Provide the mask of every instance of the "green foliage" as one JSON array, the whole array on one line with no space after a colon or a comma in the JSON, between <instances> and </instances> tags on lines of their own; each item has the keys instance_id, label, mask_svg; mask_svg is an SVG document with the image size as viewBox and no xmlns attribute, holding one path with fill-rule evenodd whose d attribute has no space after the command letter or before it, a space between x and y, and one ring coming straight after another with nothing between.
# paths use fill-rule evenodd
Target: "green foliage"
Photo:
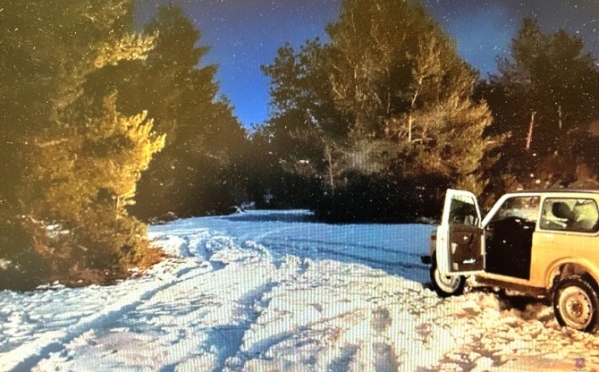
<instances>
[{"instance_id":1,"label":"green foliage","mask_svg":"<svg viewBox=\"0 0 599 372\"><path fill-rule=\"evenodd\" d=\"M395 195L394 186L412 194L423 188L433 189L428 180L434 180L440 185L460 186L478 193L486 186L484 171L494 160L489 154L503 139L484 134L491 121L491 112L486 104L472 98L478 76L474 70L458 57L454 43L419 5L410 2L387 0L344 0L339 20L326 27L331 43L323 44L317 40L308 42L296 53L289 44L281 48L273 64L262 68L271 81L271 100L275 110L266 128L273 152L286 172L320 178L328 201L319 205L329 205L332 210L335 203L345 203L350 194L357 193L356 200L373 205L388 205L399 214L398 208L408 208ZM388 185L380 188L374 187L371 199L363 197L368 184ZM413 184L413 180L420 180L421 186Z\"/></svg>"},{"instance_id":2,"label":"green foliage","mask_svg":"<svg viewBox=\"0 0 599 372\"><path fill-rule=\"evenodd\" d=\"M551 187L568 185L577 179L577 164L596 174L599 169L590 150L597 142L588 136L589 125L599 117L599 93L596 88L599 83L599 71L592 56L584 53L584 46L580 37L568 35L563 29L552 33L543 33L536 21L525 19L517 36L512 40L510 57L499 61L499 75L491 77L490 81L479 86L480 95L488 101L495 118L493 125L489 129L489 133L509 135L509 139L501 149L504 156L496 165L493 172L504 176L505 182L497 182L495 188L511 189L521 187ZM585 177L595 178L587 172Z\"/></svg>"},{"instance_id":3,"label":"green foliage","mask_svg":"<svg viewBox=\"0 0 599 372\"><path fill-rule=\"evenodd\" d=\"M3 111L0 120L0 137L9 145L1 150L4 162L0 174L5 184L0 190L0 198L5 205L0 218L5 233L0 245L0 259L11 261L4 274L18 278L27 277L32 285L42 280L57 279L67 283L82 281L104 282L127 275L127 269L143 260L148 248L145 236L145 226L129 216L125 207L132 203L137 182L154 154L163 147L164 137L152 133L152 120L147 120L145 112L122 116L117 109L115 87L99 78L107 76L122 64L144 59L153 45L153 38L127 33L132 21L133 1L61 0L54 2L29 0L18 4L3 4L1 13L2 22L0 66L4 67L0 76L0 105Z\"/></svg>"},{"instance_id":4,"label":"green foliage","mask_svg":"<svg viewBox=\"0 0 599 372\"><path fill-rule=\"evenodd\" d=\"M198 46L201 35L190 20L185 16L180 8L171 4L159 8L157 16L145 26L145 34L155 35L155 46L146 59L124 65L111 76L119 91L118 104L120 111L133 114L145 109L154 120L155 130L166 135L165 147L152 163L140 182L136 199L138 204L131 208L132 213L144 219L162 217L172 212L181 217L225 212L230 207L241 202L246 176L239 168L246 142L245 133L233 112L233 108L227 98L217 98L218 85L214 80L216 69L215 65L202 66L202 60L210 48Z\"/></svg>"},{"instance_id":5,"label":"green foliage","mask_svg":"<svg viewBox=\"0 0 599 372\"><path fill-rule=\"evenodd\" d=\"M87 119L85 123L61 132L63 136L58 139L42 143L37 143L30 152L32 167L28 179L33 183L40 180L39 185L44 190L31 190L27 204L33 206L32 211L39 218L50 221L55 220L81 221L83 216L96 205L102 204L114 210L114 218L126 217L127 213L125 207L134 203L136 184L142 172L147 168L153 154L161 150L164 144L164 135L160 136L152 133L152 121L146 120L146 113L130 117L121 116L116 110L115 96L109 96L105 100L103 109L100 116Z\"/></svg>"},{"instance_id":6,"label":"green foliage","mask_svg":"<svg viewBox=\"0 0 599 372\"><path fill-rule=\"evenodd\" d=\"M1 216L0 221L0 290L8 289L19 290L31 290L43 280L47 278L49 273L49 269L48 264L39 250L39 246L44 244L45 236L45 232L38 229L29 221Z\"/></svg>"},{"instance_id":7,"label":"green foliage","mask_svg":"<svg viewBox=\"0 0 599 372\"><path fill-rule=\"evenodd\" d=\"M409 106L409 86L412 80L413 56L417 55L420 42L419 37L435 26L422 9L403 1L378 0L374 1L350 0L343 2L342 11L338 21L328 26L327 31L332 41L333 49L329 72L335 102L342 111L353 118L353 130L360 136L380 136L384 119L406 110Z\"/></svg>"}]
</instances>

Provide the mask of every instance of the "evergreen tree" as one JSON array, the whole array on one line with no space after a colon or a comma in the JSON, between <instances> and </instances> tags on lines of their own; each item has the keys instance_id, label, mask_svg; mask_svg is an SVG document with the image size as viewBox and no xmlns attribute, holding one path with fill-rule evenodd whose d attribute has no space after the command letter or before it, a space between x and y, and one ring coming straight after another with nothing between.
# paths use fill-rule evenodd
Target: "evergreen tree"
<instances>
[{"instance_id":1,"label":"evergreen tree","mask_svg":"<svg viewBox=\"0 0 599 372\"><path fill-rule=\"evenodd\" d=\"M297 55L289 45L280 50L274 64L263 69L271 79L271 95L276 111L268 124L275 141L280 141L297 156L303 152L319 143L320 167L316 171L329 191L335 191L336 186L346 189L322 205L333 209L336 202L348 204L340 199L355 198L354 208L361 201L369 201L373 208L359 212L377 214L376 209L386 205L387 214L407 213L407 208L435 215L426 208L407 203L417 199L415 195L430 194L435 199L447 185L459 186L479 193L486 183L483 173L489 154L502 139L482 136L491 121L491 114L486 104L472 98L478 76L474 70L458 57L454 44L420 6L411 2L388 0L344 0L339 20L326 27L331 41L327 46L314 42L306 43ZM301 146L289 146L296 137L305 138ZM313 110L310 101L327 109Z\"/></svg>"},{"instance_id":2,"label":"evergreen tree","mask_svg":"<svg viewBox=\"0 0 599 372\"><path fill-rule=\"evenodd\" d=\"M81 280L102 281L127 274L127 267L138 264L146 253L145 226L128 216L124 208L130 201L140 174L147 166L153 153L160 149L163 138L151 133L151 124L144 115L124 116L116 112L111 89L105 88L100 92L92 90L93 77L125 61L143 58L152 46L152 39L127 33L132 23L133 2L129 1L63 0L52 2L29 0L18 4L8 3L2 5L0 43L0 63L2 67L0 135L9 146L3 149L3 165L1 177L8 182L1 191L2 198L9 206L3 208L1 225L5 229L0 248L0 258L10 260L20 276L11 277L14 285L25 279L56 278L67 282ZM46 268L48 272L40 273L38 268Z\"/></svg>"},{"instance_id":3,"label":"evergreen tree","mask_svg":"<svg viewBox=\"0 0 599 372\"><path fill-rule=\"evenodd\" d=\"M310 179L315 183L321 182L325 184L328 191L334 192L339 175L342 170L342 153L351 127L348 119L336 106L328 78L330 55L331 50L317 39L308 42L296 53L289 43L280 48L273 64L262 67L263 72L271 78L271 103L274 109L266 127L262 129L269 138L269 152L277 159L283 174L294 175ZM303 197L296 195L306 192L304 182L298 182L297 187L286 182L275 188L288 195L288 199L302 201L300 206L305 207L309 202ZM292 180L298 178L291 175Z\"/></svg>"},{"instance_id":4,"label":"evergreen tree","mask_svg":"<svg viewBox=\"0 0 599 372\"><path fill-rule=\"evenodd\" d=\"M362 142L367 138L374 140L397 143L397 152L406 154L398 160L415 159L416 163L405 170L411 173L416 169L436 171L449 177L453 182L463 183L479 170L480 161L489 149L489 141L482 138L482 130L491 123L490 113L485 104L474 102L471 98L478 76L457 54L454 44L422 8L408 2L387 0L378 0L371 2L356 0L346 0L339 21L329 26L328 30L336 53L330 75L336 100L355 120L353 131ZM463 137L475 138L469 152L463 152L458 141ZM480 185L470 183L467 188L480 192ZM434 153L431 161L426 161L420 154Z\"/></svg>"},{"instance_id":5,"label":"evergreen tree","mask_svg":"<svg viewBox=\"0 0 599 372\"><path fill-rule=\"evenodd\" d=\"M506 154L494 172L506 175L504 188L525 187L547 187L569 184L577 178L577 167L587 163L593 169L594 160L591 154L583 149L592 147L587 134L590 123L599 117L599 93L596 88L599 83L599 71L592 56L583 52L585 46L579 37L568 35L563 29L553 33L543 33L535 20L525 19L516 37L512 40L510 57L499 61L499 74L491 77L490 82L481 85L480 92L491 105L495 120L489 129L491 133L510 134L511 138L501 150Z\"/></svg>"},{"instance_id":6,"label":"evergreen tree","mask_svg":"<svg viewBox=\"0 0 599 372\"><path fill-rule=\"evenodd\" d=\"M235 203L239 203L245 182L238 165L245 142L245 132L234 115L232 106L226 98L217 98L218 84L213 80L217 67L213 65L201 66L202 60L210 48L197 46L200 40L201 34L177 6L171 4L159 8L158 13L144 28L146 35L156 35L155 46L146 60L132 63L122 69L120 74L129 77L133 76L132 83L120 81L119 107L125 112L132 113L145 109L154 120L156 130L167 135L165 149L158 155L142 178L138 191L137 204L131 211L142 218L161 217L172 211L179 216L187 216L222 212Z\"/></svg>"},{"instance_id":7,"label":"evergreen tree","mask_svg":"<svg viewBox=\"0 0 599 372\"><path fill-rule=\"evenodd\" d=\"M161 149L165 138L152 133L152 122L146 119L146 113L130 117L123 116L116 111L115 96L106 98L100 115L87 118L85 125L78 125L64 132L60 139L39 144L33 148L29 155L33 164L25 181L37 187L25 191L23 200L29 209L27 216L42 229L50 222L57 224L56 229L66 229L68 233L55 236L45 242L44 253L52 264L55 272L77 275L80 270L104 270L115 276L123 275L128 266L141 261L146 242L138 237L145 237L145 226L129 216L125 208L134 202L137 181L150 162L152 155Z\"/></svg>"}]
</instances>

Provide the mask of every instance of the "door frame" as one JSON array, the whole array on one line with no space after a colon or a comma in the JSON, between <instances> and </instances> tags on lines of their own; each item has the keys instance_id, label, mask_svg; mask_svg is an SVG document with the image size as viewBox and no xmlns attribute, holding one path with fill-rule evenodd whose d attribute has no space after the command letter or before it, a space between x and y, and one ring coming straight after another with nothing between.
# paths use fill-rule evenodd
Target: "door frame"
<instances>
[{"instance_id":1,"label":"door frame","mask_svg":"<svg viewBox=\"0 0 599 372\"><path fill-rule=\"evenodd\" d=\"M471 275L483 272L485 267L484 234L480 209L475 195L469 191L448 189L445 198L441 223L437 228L436 258L438 270L444 275ZM458 209L453 206L459 202L471 207L468 217L464 216L463 222L457 219L460 215L454 214ZM471 269L462 269L469 264L473 265ZM463 262L454 262L459 257ZM462 252L468 248L468 252Z\"/></svg>"}]
</instances>

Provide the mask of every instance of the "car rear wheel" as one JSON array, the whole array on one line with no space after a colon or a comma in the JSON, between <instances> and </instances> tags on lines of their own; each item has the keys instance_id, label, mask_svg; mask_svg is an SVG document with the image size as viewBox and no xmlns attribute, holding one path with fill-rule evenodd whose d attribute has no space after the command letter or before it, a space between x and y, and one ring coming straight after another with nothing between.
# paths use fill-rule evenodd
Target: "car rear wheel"
<instances>
[{"instance_id":1,"label":"car rear wheel","mask_svg":"<svg viewBox=\"0 0 599 372\"><path fill-rule=\"evenodd\" d=\"M436 260L433 255L432 265L430 269L430 277L432 284L433 288L437 294L441 297L446 297L455 296L463 294L465 283L465 276L450 276L444 275L439 272L437 265Z\"/></svg>"},{"instance_id":2,"label":"car rear wheel","mask_svg":"<svg viewBox=\"0 0 599 372\"><path fill-rule=\"evenodd\" d=\"M580 277L575 277L566 279L558 283L554 292L553 301L554 313L559 324L576 330L593 333L596 332L599 324L599 301L598 296L594 288L587 279Z\"/></svg>"}]
</instances>

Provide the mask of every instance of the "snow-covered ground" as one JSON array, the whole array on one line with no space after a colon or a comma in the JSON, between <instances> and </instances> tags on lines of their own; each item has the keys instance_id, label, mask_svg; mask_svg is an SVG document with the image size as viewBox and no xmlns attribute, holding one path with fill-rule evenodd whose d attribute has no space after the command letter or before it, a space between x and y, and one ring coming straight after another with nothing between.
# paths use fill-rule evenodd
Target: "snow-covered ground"
<instances>
[{"instance_id":1,"label":"snow-covered ground","mask_svg":"<svg viewBox=\"0 0 599 372\"><path fill-rule=\"evenodd\" d=\"M550 307L539 300L525 298L499 299L495 294L477 290L460 297L442 300L427 288L428 268L419 262L420 253L426 252L431 225L332 225L312 222L308 212L256 211L229 216L180 220L151 228L151 238L173 256L144 275L110 287L64 288L59 285L29 293L0 292L0 371L335 371L581 371L599 368L599 337L558 328Z\"/></svg>"}]
</instances>

